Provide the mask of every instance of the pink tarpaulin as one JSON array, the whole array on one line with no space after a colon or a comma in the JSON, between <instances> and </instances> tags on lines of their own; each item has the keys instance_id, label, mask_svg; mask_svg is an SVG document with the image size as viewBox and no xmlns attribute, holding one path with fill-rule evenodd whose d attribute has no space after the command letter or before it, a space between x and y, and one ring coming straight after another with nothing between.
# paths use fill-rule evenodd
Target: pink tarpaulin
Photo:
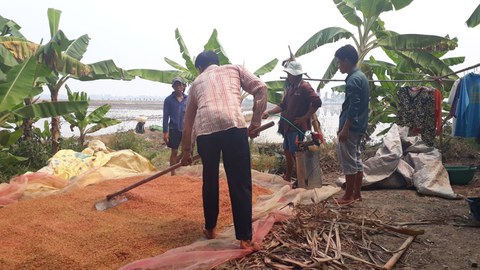
<instances>
[{"instance_id":1,"label":"pink tarpaulin","mask_svg":"<svg viewBox=\"0 0 480 270\"><path fill-rule=\"evenodd\" d=\"M224 238L220 237L217 239L198 241L190 245L170 250L160 255L150 258L139 260L122 267L121 270L148 269L198 269L211 268L233 259L245 257L253 251L239 248L239 241L231 238ZM279 222L287 219L292 216L291 211L284 211L282 212L276 211L270 213L263 218L258 220L253 223L253 241L261 244L263 240L270 230L275 222Z\"/></svg>"},{"instance_id":2,"label":"pink tarpaulin","mask_svg":"<svg viewBox=\"0 0 480 270\"><path fill-rule=\"evenodd\" d=\"M39 194L50 193L55 190L65 187L66 183L65 180L50 174L38 172L33 173L25 174L12 178L8 184L4 183L0 185L0 206L5 206L16 202L26 195L27 192L29 197L33 197L34 194Z\"/></svg>"}]
</instances>

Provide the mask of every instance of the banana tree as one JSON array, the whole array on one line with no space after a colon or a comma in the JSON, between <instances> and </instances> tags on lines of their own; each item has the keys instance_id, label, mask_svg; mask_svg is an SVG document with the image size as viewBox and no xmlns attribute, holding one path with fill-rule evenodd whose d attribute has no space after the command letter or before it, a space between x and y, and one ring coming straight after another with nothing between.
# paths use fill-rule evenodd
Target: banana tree
<instances>
[{"instance_id":1,"label":"banana tree","mask_svg":"<svg viewBox=\"0 0 480 270\"><path fill-rule=\"evenodd\" d=\"M47 77L47 86L51 94L51 101L57 101L60 89L69 78L73 78L84 81L103 79L110 79L129 80L134 79L127 72L117 67L112 60L103 61L87 65L80 62L87 49L90 38L86 34L74 40L68 40L59 28L59 24L61 11L49 8L48 15L50 28L51 40L44 48L42 60L43 58L48 66L53 70L51 76ZM59 121L59 117L52 117L51 126L52 124L52 153L57 152L59 147L58 140L60 136Z\"/></svg>"},{"instance_id":2,"label":"banana tree","mask_svg":"<svg viewBox=\"0 0 480 270\"><path fill-rule=\"evenodd\" d=\"M121 123L121 121L114 119L105 117L106 113L110 110L111 106L109 104L105 104L93 110L89 115L86 109L77 111L71 114L62 115L63 117L70 125L72 132L75 127L79 128L80 135L78 139L79 145L83 145L85 140L86 135L97 131L101 129ZM68 100L73 102L76 101L80 101L89 102L89 98L86 92L73 92L69 89L68 85L66 85L68 97Z\"/></svg>"},{"instance_id":3,"label":"banana tree","mask_svg":"<svg viewBox=\"0 0 480 270\"><path fill-rule=\"evenodd\" d=\"M356 28L356 34L340 27L329 27L319 31L310 38L296 51L295 56L298 57L309 53L326 44L333 43L341 39L351 39L359 54L359 65L369 79L383 79L388 80L393 79L397 80L404 79L428 79L437 78L452 73L449 64L462 62L464 58L446 59L440 59L445 53L457 47L457 40L438 36L414 34L399 34L385 29L384 22L380 19L380 15L385 12L402 9L410 4L414 0L361 0L357 1L345 0L332 0L346 21ZM395 112L395 97L394 93L400 84L396 83L382 82L379 86L371 84L371 95L372 109L371 120L376 124L379 119L390 122L392 121L391 114ZM376 49L382 49L394 63L378 61L372 57L367 61L366 56ZM335 75L338 69L333 56L322 79L329 80ZM317 91L324 87L325 83L321 82L318 87ZM442 85L432 83L436 88ZM333 90L342 89L341 87Z\"/></svg>"},{"instance_id":4,"label":"banana tree","mask_svg":"<svg viewBox=\"0 0 480 270\"><path fill-rule=\"evenodd\" d=\"M18 162L25 159L11 155L8 151L9 147L19 139L23 133L21 130L16 130L9 124L17 117L35 117L42 118L61 115L79 110L85 110L89 104L83 101L75 102L50 102L38 103L25 106L23 102L25 98L30 98L37 95L42 92L41 88L37 86L39 78L42 76L43 65L38 64L35 57L31 56L22 63L11 68L6 74L6 79L0 83L0 125L3 129L0 132L0 168L7 166L13 162Z\"/></svg>"},{"instance_id":5,"label":"banana tree","mask_svg":"<svg viewBox=\"0 0 480 270\"><path fill-rule=\"evenodd\" d=\"M169 70L138 69L128 70L128 73L139 77L143 79L170 84L172 79L177 76L181 76L183 78L189 83L193 82L198 75L198 72L194 65L194 59L190 54L180 32L177 27L175 31L175 37L179 46L182 57L185 61L185 65L180 64L166 57L164 59L166 63L170 65L173 69ZM229 59L218 39L218 33L216 29L214 29L208 41L204 46L204 50L211 50L216 52L219 57L219 65L231 64ZM273 59L259 68L254 73L255 75L260 76L272 71L278 63L278 59ZM249 93L243 92L242 95L242 99L246 97ZM277 84L271 84L272 86Z\"/></svg>"},{"instance_id":6,"label":"banana tree","mask_svg":"<svg viewBox=\"0 0 480 270\"><path fill-rule=\"evenodd\" d=\"M61 15L61 11L49 8L47 13L49 21L51 39L46 45L41 46L24 38L16 36L0 37L0 53L0 57L7 58L14 64L13 60L20 63L37 51L36 55L45 66L49 68L50 74L44 81L50 92L51 101L54 102L58 100L58 95L61 88L69 78L85 81L105 79L131 80L135 77L129 75L125 70L118 68L112 60L108 60L89 64L85 64L80 61L87 49L90 38L86 34L74 40L69 40L59 28L59 24ZM55 153L59 149L58 140L60 136L59 121L59 117L52 117L51 121L52 143L52 152Z\"/></svg>"},{"instance_id":7,"label":"banana tree","mask_svg":"<svg viewBox=\"0 0 480 270\"><path fill-rule=\"evenodd\" d=\"M475 10L471 15L467 21L467 26L472 28L478 26L476 25L480 24L480 3Z\"/></svg>"}]
</instances>

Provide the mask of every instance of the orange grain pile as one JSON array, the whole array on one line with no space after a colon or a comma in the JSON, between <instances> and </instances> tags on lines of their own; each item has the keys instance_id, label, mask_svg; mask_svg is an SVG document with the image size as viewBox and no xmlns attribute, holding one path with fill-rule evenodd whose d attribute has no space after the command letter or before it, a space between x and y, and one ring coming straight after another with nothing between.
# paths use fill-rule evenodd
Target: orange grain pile
<instances>
[{"instance_id":1,"label":"orange grain pile","mask_svg":"<svg viewBox=\"0 0 480 270\"><path fill-rule=\"evenodd\" d=\"M162 177L132 190L127 193L128 201L115 207L102 212L98 211L94 208L95 202L105 199L106 195L120 190L144 177L133 177L107 181L102 183L62 194L22 201L0 209L0 265L2 269L117 269L133 261L158 255L170 249L187 245L203 237L202 230L204 222L201 195L201 179L181 176L162 176ZM232 223L231 210L226 181L220 181L220 212L218 226L221 230ZM267 190L254 185L253 192L254 201L258 195L271 193Z\"/></svg>"}]
</instances>

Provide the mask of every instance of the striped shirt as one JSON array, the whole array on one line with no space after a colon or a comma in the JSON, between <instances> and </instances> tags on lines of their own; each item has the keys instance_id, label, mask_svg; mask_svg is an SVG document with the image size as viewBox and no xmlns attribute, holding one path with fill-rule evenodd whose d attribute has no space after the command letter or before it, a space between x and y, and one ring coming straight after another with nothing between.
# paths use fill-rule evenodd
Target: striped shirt
<instances>
[{"instance_id":1,"label":"striped shirt","mask_svg":"<svg viewBox=\"0 0 480 270\"><path fill-rule=\"evenodd\" d=\"M261 117L266 107L267 95L267 88L266 84L253 74L240 65L210 65L195 79L190 88L185 117L185 124L194 123L195 136L206 135L225 130L235 127L240 128L246 128L246 122L241 110L241 89L253 95L254 99L252 125L260 125L261 121Z\"/></svg>"}]
</instances>

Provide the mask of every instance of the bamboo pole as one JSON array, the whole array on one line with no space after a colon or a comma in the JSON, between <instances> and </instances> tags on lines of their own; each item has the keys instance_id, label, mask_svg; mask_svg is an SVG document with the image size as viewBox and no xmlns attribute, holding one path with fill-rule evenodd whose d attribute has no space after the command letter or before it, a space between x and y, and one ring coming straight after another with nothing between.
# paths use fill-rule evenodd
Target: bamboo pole
<instances>
[{"instance_id":1,"label":"bamboo pole","mask_svg":"<svg viewBox=\"0 0 480 270\"><path fill-rule=\"evenodd\" d=\"M402 245L398 251L390 258L384 266L383 268L386 270L392 270L395 265L407 249L409 245L413 242L416 236L409 236L406 240Z\"/></svg>"}]
</instances>

